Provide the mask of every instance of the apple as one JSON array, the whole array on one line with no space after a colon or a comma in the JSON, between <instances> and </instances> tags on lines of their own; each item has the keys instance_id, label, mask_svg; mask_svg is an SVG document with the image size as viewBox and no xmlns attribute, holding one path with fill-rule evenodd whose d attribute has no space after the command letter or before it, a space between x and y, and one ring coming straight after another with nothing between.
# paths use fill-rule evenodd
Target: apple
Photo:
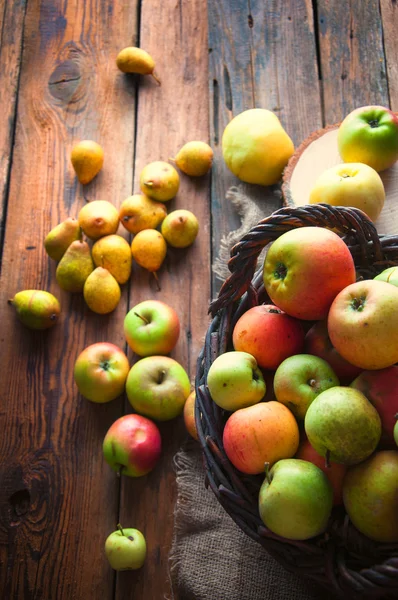
<instances>
[{"instance_id":1,"label":"apple","mask_svg":"<svg viewBox=\"0 0 398 600\"><path fill-rule=\"evenodd\" d=\"M394 427L394 439L397 446L398 446L398 420L397 420ZM396 419L398 419L398 414L395 415Z\"/></svg>"},{"instance_id":2,"label":"apple","mask_svg":"<svg viewBox=\"0 0 398 600\"><path fill-rule=\"evenodd\" d=\"M74 366L74 379L80 393L87 399L97 403L103 403L111 401L121 395L124 391L125 382L130 368L128 360L125 354L120 348L113 344L105 342L100 342L91 345L84 349L79 355Z\"/></svg>"},{"instance_id":3,"label":"apple","mask_svg":"<svg viewBox=\"0 0 398 600\"><path fill-rule=\"evenodd\" d=\"M327 466L325 458L318 454L311 445L307 438L301 441L297 452L295 458L307 461L312 463L318 467L324 472L332 486L333 490L333 505L341 505L343 502L342 492L343 482L347 469L346 465L339 464L331 461Z\"/></svg>"},{"instance_id":4,"label":"apple","mask_svg":"<svg viewBox=\"0 0 398 600\"><path fill-rule=\"evenodd\" d=\"M215 403L222 408L229 411L233 411L253 405L257 403L264 397L266 390L265 382L256 360L252 355L246 352L234 351L221 354L217 357L211 365L207 377L207 384L212 398Z\"/></svg>"},{"instance_id":5,"label":"apple","mask_svg":"<svg viewBox=\"0 0 398 600\"><path fill-rule=\"evenodd\" d=\"M263 276L265 289L274 304L293 317L306 320L316 320L325 318L336 295L344 288L356 280L354 261L347 246L337 234L327 229L319 227L302 227L285 232L270 246L264 262Z\"/></svg>"},{"instance_id":6,"label":"apple","mask_svg":"<svg viewBox=\"0 0 398 600\"><path fill-rule=\"evenodd\" d=\"M398 287L398 267L394 266L384 270L373 279L377 280L382 281L389 283Z\"/></svg>"},{"instance_id":7,"label":"apple","mask_svg":"<svg viewBox=\"0 0 398 600\"><path fill-rule=\"evenodd\" d=\"M322 470L312 463L302 460L293 458L278 461L269 471L266 467L266 476L259 493L259 510L262 521L270 531L284 538L296 540L305 540L321 534L326 530L333 504L333 492L331 484Z\"/></svg>"},{"instance_id":8,"label":"apple","mask_svg":"<svg viewBox=\"0 0 398 600\"><path fill-rule=\"evenodd\" d=\"M393 165L398 158L398 117L389 109L382 106L364 106L356 109L345 117L338 130L338 146L339 154L345 162L355 162L364 163L377 171L382 171Z\"/></svg>"},{"instance_id":9,"label":"apple","mask_svg":"<svg viewBox=\"0 0 398 600\"><path fill-rule=\"evenodd\" d=\"M109 535L105 543L105 553L112 568L118 571L129 570L135 570L141 568L145 561L147 549L145 537L139 530L132 528L123 529L119 523L117 526L118 529Z\"/></svg>"},{"instance_id":10,"label":"apple","mask_svg":"<svg viewBox=\"0 0 398 600\"><path fill-rule=\"evenodd\" d=\"M196 394L193 390L188 397L186 401L184 406L183 413L184 423L187 430L191 437L198 441L199 438L196 426L195 415L195 402Z\"/></svg>"},{"instance_id":11,"label":"apple","mask_svg":"<svg viewBox=\"0 0 398 600\"><path fill-rule=\"evenodd\" d=\"M309 204L325 203L334 206L354 207L363 211L372 221L376 221L384 205L385 199L385 192L383 183L377 171L365 164L357 162L350 162L333 166L323 172L317 179L310 193Z\"/></svg>"},{"instance_id":12,"label":"apple","mask_svg":"<svg viewBox=\"0 0 398 600\"><path fill-rule=\"evenodd\" d=\"M233 330L233 345L235 350L249 353L256 358L259 367L266 369L276 369L283 360L287 357L301 352L304 342L304 331L301 323L275 306L263 304L249 309L239 318Z\"/></svg>"},{"instance_id":13,"label":"apple","mask_svg":"<svg viewBox=\"0 0 398 600\"><path fill-rule=\"evenodd\" d=\"M154 355L160 355L167 354L172 351L178 340L180 332L180 324L178 316L174 309L163 302L156 300L148 300L140 303L135 306L129 311L124 320L124 332L128 343L133 352L143 357Z\"/></svg>"},{"instance_id":14,"label":"apple","mask_svg":"<svg viewBox=\"0 0 398 600\"><path fill-rule=\"evenodd\" d=\"M392 366L384 369L373 371L364 371L349 385L363 393L376 409L381 419L382 429L382 433L380 441L380 446L386 449L395 447L394 437L393 433L396 420L395 416L398 411L398 366Z\"/></svg>"},{"instance_id":15,"label":"apple","mask_svg":"<svg viewBox=\"0 0 398 600\"><path fill-rule=\"evenodd\" d=\"M305 336L304 351L307 353L321 358L327 362L333 370L338 378L351 382L362 370L361 368L351 364L342 357L337 351L332 344L328 332L326 320L322 320L315 323L308 331Z\"/></svg>"},{"instance_id":16,"label":"apple","mask_svg":"<svg viewBox=\"0 0 398 600\"><path fill-rule=\"evenodd\" d=\"M307 354L298 354L288 358L282 362L276 371L274 378L274 393L278 401L286 405L298 419L304 419L306 413L308 408L315 398L322 392L332 387L339 385L339 381L333 370L326 361L318 357Z\"/></svg>"},{"instance_id":17,"label":"apple","mask_svg":"<svg viewBox=\"0 0 398 600\"><path fill-rule=\"evenodd\" d=\"M112 424L104 438L103 445L103 452L105 460L117 473L133 477L139 477L147 474L156 466L161 454L161 436L158 428L155 423L145 417L135 414L128 414L119 418Z\"/></svg>"},{"instance_id":18,"label":"apple","mask_svg":"<svg viewBox=\"0 0 398 600\"><path fill-rule=\"evenodd\" d=\"M187 373L179 363L170 357L162 356L150 356L142 359L135 363L127 376L126 386L127 398L135 411L155 420L164 421L171 420L182 413L186 400L190 393L190 383Z\"/></svg>"},{"instance_id":19,"label":"apple","mask_svg":"<svg viewBox=\"0 0 398 600\"><path fill-rule=\"evenodd\" d=\"M258 474L264 472L264 462L272 464L283 458L290 458L296 453L299 442L299 431L297 423L291 411L285 406L275 401L268 401L238 410L229 417L225 425L223 433L223 444L225 452L233 465L240 471L247 474Z\"/></svg>"},{"instance_id":20,"label":"apple","mask_svg":"<svg viewBox=\"0 0 398 600\"><path fill-rule=\"evenodd\" d=\"M331 461L348 465L356 464L366 459L376 448L379 442L381 434L381 420L375 408L360 391L349 387L339 386L328 389L317 396L308 409L304 421L305 431L309 441L318 454L326 458L327 462Z\"/></svg>"},{"instance_id":21,"label":"apple","mask_svg":"<svg viewBox=\"0 0 398 600\"><path fill-rule=\"evenodd\" d=\"M396 342L398 335L398 288L385 282L373 280L363 280L348 286L337 295L330 309L328 317L328 331L332 343L339 353L349 362L365 370L375 370L391 366L398 361L398 346Z\"/></svg>"},{"instance_id":22,"label":"apple","mask_svg":"<svg viewBox=\"0 0 398 600\"><path fill-rule=\"evenodd\" d=\"M376 453L365 461L349 469L346 475L343 486L343 495L344 505L348 515L355 527L367 537L377 542L398 543L398 451L394 450L386 451Z\"/></svg>"}]
</instances>

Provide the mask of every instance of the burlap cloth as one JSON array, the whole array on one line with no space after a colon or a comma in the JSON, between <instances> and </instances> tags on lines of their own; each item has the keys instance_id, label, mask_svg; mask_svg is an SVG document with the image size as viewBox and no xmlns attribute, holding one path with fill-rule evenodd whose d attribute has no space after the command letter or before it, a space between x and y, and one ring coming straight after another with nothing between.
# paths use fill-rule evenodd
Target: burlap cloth
<instances>
[{"instance_id":1,"label":"burlap cloth","mask_svg":"<svg viewBox=\"0 0 398 600\"><path fill-rule=\"evenodd\" d=\"M210 488L206 490L204 482L204 471L201 452L198 442L189 439L175 456L174 461L177 483L177 501L175 511L174 537L169 559L172 600L335 600L335 596L313 584L288 572L255 542L243 533L219 504ZM238 230L229 233L222 239L219 253L213 264L213 271L221 281L229 274L226 265L230 249L254 224L281 206L281 196L277 187L268 191L268 197L264 201L264 188L242 185L229 189L227 196L241 217L242 225Z\"/></svg>"}]
</instances>

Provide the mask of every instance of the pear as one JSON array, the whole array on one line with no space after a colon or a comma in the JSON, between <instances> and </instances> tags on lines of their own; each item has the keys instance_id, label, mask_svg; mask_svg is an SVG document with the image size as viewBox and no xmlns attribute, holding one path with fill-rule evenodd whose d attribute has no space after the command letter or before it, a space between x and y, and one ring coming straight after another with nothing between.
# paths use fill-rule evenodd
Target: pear
<instances>
[{"instance_id":1,"label":"pear","mask_svg":"<svg viewBox=\"0 0 398 600\"><path fill-rule=\"evenodd\" d=\"M77 219L69 218L64 221L52 229L47 235L44 241L44 246L47 253L53 260L60 261L70 244L77 240L81 240L81 229Z\"/></svg>"},{"instance_id":2,"label":"pear","mask_svg":"<svg viewBox=\"0 0 398 600\"><path fill-rule=\"evenodd\" d=\"M207 143L199 141L192 141L185 144L179 151L174 159L173 159L179 169L189 176L202 176L208 172L212 166L213 156L213 150Z\"/></svg>"},{"instance_id":3,"label":"pear","mask_svg":"<svg viewBox=\"0 0 398 600\"><path fill-rule=\"evenodd\" d=\"M118 235L109 235L98 240L92 247L92 256L94 263L97 267L101 266L109 271L119 284L123 284L127 282L131 273L132 257L129 243L122 237Z\"/></svg>"},{"instance_id":4,"label":"pear","mask_svg":"<svg viewBox=\"0 0 398 600\"><path fill-rule=\"evenodd\" d=\"M119 217L121 223L129 232L135 234L144 229L155 229L163 220L167 214L167 210L165 205L159 202L155 201L143 194L134 194L123 201L120 208Z\"/></svg>"},{"instance_id":5,"label":"pear","mask_svg":"<svg viewBox=\"0 0 398 600\"><path fill-rule=\"evenodd\" d=\"M60 314L60 302L51 293L40 290L25 290L17 293L9 302L16 310L17 318L27 327L31 329L42 330L52 327L57 321Z\"/></svg>"},{"instance_id":6,"label":"pear","mask_svg":"<svg viewBox=\"0 0 398 600\"><path fill-rule=\"evenodd\" d=\"M199 230L199 224L197 218L191 211L180 209L172 212L162 221L161 232L167 243L176 248L184 248L190 246L196 238Z\"/></svg>"},{"instance_id":7,"label":"pear","mask_svg":"<svg viewBox=\"0 0 398 600\"><path fill-rule=\"evenodd\" d=\"M72 148L71 157L71 162L80 183L85 184L89 183L99 172L102 168L104 159L104 152L101 146L93 140L83 140L78 143Z\"/></svg>"},{"instance_id":8,"label":"pear","mask_svg":"<svg viewBox=\"0 0 398 600\"><path fill-rule=\"evenodd\" d=\"M88 277L84 285L84 298L89 308L94 312L101 314L106 314L112 312L117 306L120 300L121 294L119 284L109 271L102 267L97 267Z\"/></svg>"},{"instance_id":9,"label":"pear","mask_svg":"<svg viewBox=\"0 0 398 600\"><path fill-rule=\"evenodd\" d=\"M127 47L120 51L116 59L117 67L124 73L135 73L143 75L151 75L160 86L161 83L159 79L154 73L155 62L148 52L140 48L134 47Z\"/></svg>"},{"instance_id":10,"label":"pear","mask_svg":"<svg viewBox=\"0 0 398 600\"><path fill-rule=\"evenodd\" d=\"M165 240L161 233L153 229L147 229L138 233L134 238L131 245L131 250L134 260L142 267L153 273L157 282L156 270L157 272L162 264L166 255L167 249L167 245Z\"/></svg>"},{"instance_id":11,"label":"pear","mask_svg":"<svg viewBox=\"0 0 398 600\"><path fill-rule=\"evenodd\" d=\"M116 207L108 201L97 200L87 203L80 211L78 217L79 223L86 236L93 240L97 240L101 237L108 235L115 234L119 225L119 213Z\"/></svg>"},{"instance_id":12,"label":"pear","mask_svg":"<svg viewBox=\"0 0 398 600\"><path fill-rule=\"evenodd\" d=\"M82 292L86 280L94 268L88 244L84 241L75 241L68 248L58 265L56 271L56 279L61 288L66 291L75 293Z\"/></svg>"},{"instance_id":13,"label":"pear","mask_svg":"<svg viewBox=\"0 0 398 600\"><path fill-rule=\"evenodd\" d=\"M156 161L148 164L142 171L140 177L140 185L142 192L151 198L151 199L164 202L173 199L179 190L179 177L178 173L174 167L167 163L162 161Z\"/></svg>"}]
</instances>

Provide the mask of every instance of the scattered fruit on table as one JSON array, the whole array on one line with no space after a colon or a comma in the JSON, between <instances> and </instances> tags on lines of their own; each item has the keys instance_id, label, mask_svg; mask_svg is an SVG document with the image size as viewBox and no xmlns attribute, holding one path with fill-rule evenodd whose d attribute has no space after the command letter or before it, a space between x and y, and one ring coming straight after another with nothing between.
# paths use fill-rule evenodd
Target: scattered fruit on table
<instances>
[{"instance_id":1,"label":"scattered fruit on table","mask_svg":"<svg viewBox=\"0 0 398 600\"><path fill-rule=\"evenodd\" d=\"M278 535L292 540L305 540L323 533L326 529L333 505L333 492L331 484L322 470L312 463L298 459L286 459L278 461L270 470L266 468L265 479L261 487L259 495L259 510L261 519L269 530Z\"/></svg>"},{"instance_id":2,"label":"scattered fruit on table","mask_svg":"<svg viewBox=\"0 0 398 600\"><path fill-rule=\"evenodd\" d=\"M147 549L145 537L139 530L132 528L124 528L118 523L118 529L107 537L105 544L105 553L112 568L118 571L131 570L135 570L141 568L145 561Z\"/></svg>"},{"instance_id":3,"label":"scattered fruit on table","mask_svg":"<svg viewBox=\"0 0 398 600\"><path fill-rule=\"evenodd\" d=\"M297 422L292 413L287 407L275 401L261 402L252 406L238 410L229 417L225 425L223 433L223 443L224 449L231 463L240 471L247 474L259 474L264 472L264 463L268 461L271 465L281 459L293 457L297 451L299 443L299 430Z\"/></svg>"},{"instance_id":4,"label":"scattered fruit on table","mask_svg":"<svg viewBox=\"0 0 398 600\"><path fill-rule=\"evenodd\" d=\"M398 267L391 267L382 271L382 272L373 278L376 280L383 281L389 283L398 287Z\"/></svg>"},{"instance_id":5,"label":"scattered fruit on table","mask_svg":"<svg viewBox=\"0 0 398 600\"><path fill-rule=\"evenodd\" d=\"M104 403L115 399L123 393L127 376L130 368L128 360L124 352L116 345L106 342L101 342L90 345L81 352L76 360L74 367L74 379L80 393L87 399L97 403Z\"/></svg>"},{"instance_id":6,"label":"scattered fruit on table","mask_svg":"<svg viewBox=\"0 0 398 600\"><path fill-rule=\"evenodd\" d=\"M52 229L47 235L44 241L44 246L49 257L58 262L59 262L72 242L81 240L82 234L78 220L73 218L69 218L64 221Z\"/></svg>"},{"instance_id":7,"label":"scattered fruit on table","mask_svg":"<svg viewBox=\"0 0 398 600\"><path fill-rule=\"evenodd\" d=\"M137 233L134 237L131 244L131 251L133 259L137 262L137 264L154 274L156 279L156 273L160 268L166 256L167 250L167 245L165 239L159 231L152 229L141 230L138 234Z\"/></svg>"},{"instance_id":8,"label":"scattered fruit on table","mask_svg":"<svg viewBox=\"0 0 398 600\"><path fill-rule=\"evenodd\" d=\"M119 217L120 221L127 231L131 233L136 234L142 230L147 229L156 229L167 215L167 210L165 205L150 198L143 194L135 194L125 199L120 206Z\"/></svg>"},{"instance_id":9,"label":"scattered fruit on table","mask_svg":"<svg viewBox=\"0 0 398 600\"><path fill-rule=\"evenodd\" d=\"M318 357L306 354L297 354L286 359L280 364L275 373L274 380L274 393L277 400L287 406L298 419L304 419L308 408L316 397L325 390L339 385L339 381L336 375L327 362Z\"/></svg>"},{"instance_id":10,"label":"scattered fruit on table","mask_svg":"<svg viewBox=\"0 0 398 600\"><path fill-rule=\"evenodd\" d=\"M247 352L255 357L259 366L265 369L276 369L285 358L301 352L304 344L304 331L301 322L288 315L274 305L263 304L249 309L239 318L233 330L232 342L235 350Z\"/></svg>"},{"instance_id":11,"label":"scattered fruit on table","mask_svg":"<svg viewBox=\"0 0 398 600\"><path fill-rule=\"evenodd\" d=\"M355 207L363 211L372 221L376 221L380 214L385 202L385 192L383 183L377 171L365 164L361 163L344 163L332 167L323 172L316 181L310 193L309 202L311 204L324 203L335 206Z\"/></svg>"},{"instance_id":12,"label":"scattered fruit on table","mask_svg":"<svg viewBox=\"0 0 398 600\"><path fill-rule=\"evenodd\" d=\"M277 116L272 112L265 109L256 108L242 112L232 119L225 129L222 138L222 150L224 159L227 166L238 178L245 182L267 186L275 184L280 180L283 170L294 151L293 142L283 128Z\"/></svg>"},{"instance_id":13,"label":"scattered fruit on table","mask_svg":"<svg viewBox=\"0 0 398 600\"><path fill-rule=\"evenodd\" d=\"M154 355L165 355L170 353L175 346L178 340L180 332L180 323L179 318L175 310L164 302L153 300L148 300L135 305L127 314L124 320L124 332L128 343L133 352L143 357Z\"/></svg>"},{"instance_id":14,"label":"scattered fruit on table","mask_svg":"<svg viewBox=\"0 0 398 600\"><path fill-rule=\"evenodd\" d=\"M273 303L279 308L294 317L306 320L316 320L326 318L330 307L337 294L344 288L355 281L356 277L354 261L346 244L337 234L327 229L319 227L302 227L285 232L270 246L264 262L263 275L265 288Z\"/></svg>"},{"instance_id":15,"label":"scattered fruit on table","mask_svg":"<svg viewBox=\"0 0 398 600\"><path fill-rule=\"evenodd\" d=\"M339 386L327 390L318 395L312 402L307 411L304 422L306 434L310 443L319 454L328 460L348 465L354 465L364 460L374 452L380 440L381 434L381 422L380 417L375 408L360 391L349 387Z\"/></svg>"},{"instance_id":16,"label":"scattered fruit on table","mask_svg":"<svg viewBox=\"0 0 398 600\"><path fill-rule=\"evenodd\" d=\"M121 291L118 283L108 270L102 267L97 267L88 277L85 282L83 292L85 302L92 311L99 314L107 314L116 309L121 297Z\"/></svg>"},{"instance_id":17,"label":"scattered fruit on table","mask_svg":"<svg viewBox=\"0 0 398 600\"><path fill-rule=\"evenodd\" d=\"M160 86L161 82L154 72L155 66L155 62L148 52L140 48L134 47L126 47L118 53L116 60L117 67L124 73L134 73L144 75L151 75Z\"/></svg>"},{"instance_id":18,"label":"scattered fruit on table","mask_svg":"<svg viewBox=\"0 0 398 600\"><path fill-rule=\"evenodd\" d=\"M390 109L380 106L364 106L356 109L345 117L338 130L338 147L340 155L345 162L355 162L364 163L379 172L391 167L398 160L398 118Z\"/></svg>"},{"instance_id":19,"label":"scattered fruit on table","mask_svg":"<svg viewBox=\"0 0 398 600\"><path fill-rule=\"evenodd\" d=\"M123 284L127 282L131 275L132 258L130 244L121 236L113 234L101 238L94 243L92 249L92 256L95 266L106 268L119 284Z\"/></svg>"},{"instance_id":20,"label":"scattered fruit on table","mask_svg":"<svg viewBox=\"0 0 398 600\"><path fill-rule=\"evenodd\" d=\"M332 343L340 354L351 363L366 370L381 369L392 365L398 361L398 346L397 342L398 334L398 288L385 282L372 280L363 280L346 287L336 297L330 309L328 317L328 331Z\"/></svg>"},{"instance_id":21,"label":"scattered fruit on table","mask_svg":"<svg viewBox=\"0 0 398 600\"><path fill-rule=\"evenodd\" d=\"M187 374L183 367L175 360L166 356L150 356L142 359L135 363L129 373L126 383L126 390L128 399L134 410L139 413L159 421L165 421L173 419L182 413L185 402L190 393L190 382Z\"/></svg>"},{"instance_id":22,"label":"scattered fruit on table","mask_svg":"<svg viewBox=\"0 0 398 600\"><path fill-rule=\"evenodd\" d=\"M365 461L348 470L343 485L343 493L344 505L350 519L357 529L369 538L377 542L394 543L398 542L398 451L378 451Z\"/></svg>"},{"instance_id":23,"label":"scattered fruit on table","mask_svg":"<svg viewBox=\"0 0 398 600\"><path fill-rule=\"evenodd\" d=\"M167 243L171 246L177 248L185 248L193 244L197 236L199 229L199 224L195 215L190 211L182 209L178 209L168 214L162 222L161 227L161 232Z\"/></svg>"},{"instance_id":24,"label":"scattered fruit on table","mask_svg":"<svg viewBox=\"0 0 398 600\"><path fill-rule=\"evenodd\" d=\"M56 269L56 279L59 286L64 290L73 293L78 293L83 291L85 281L94 269L94 266L89 246L86 241L73 241L70 245L63 256Z\"/></svg>"},{"instance_id":25,"label":"scattered fruit on table","mask_svg":"<svg viewBox=\"0 0 398 600\"><path fill-rule=\"evenodd\" d=\"M183 412L183 416L186 429L189 434L193 438L198 441L199 438L196 426L195 415L195 400L196 396L195 391L192 391L188 397L185 403Z\"/></svg>"},{"instance_id":26,"label":"scattered fruit on table","mask_svg":"<svg viewBox=\"0 0 398 600\"><path fill-rule=\"evenodd\" d=\"M119 225L119 211L114 205L107 201L100 200L96 200L88 203L80 209L78 216L78 220L81 227L86 236L92 240L96 240L104 236L115 234Z\"/></svg>"},{"instance_id":27,"label":"scattered fruit on table","mask_svg":"<svg viewBox=\"0 0 398 600\"><path fill-rule=\"evenodd\" d=\"M176 165L181 171L190 176L203 176L211 169L213 158L213 150L207 143L200 141L192 141L185 144L179 151L173 160L174 160Z\"/></svg>"},{"instance_id":28,"label":"scattered fruit on table","mask_svg":"<svg viewBox=\"0 0 398 600\"><path fill-rule=\"evenodd\" d=\"M143 193L154 200L163 202L168 201L174 198L178 192L180 180L178 173L174 167L167 162L159 161L155 161L145 166L140 175L140 186Z\"/></svg>"},{"instance_id":29,"label":"scattered fruit on table","mask_svg":"<svg viewBox=\"0 0 398 600\"><path fill-rule=\"evenodd\" d=\"M71 157L71 162L80 183L87 184L99 173L103 166L104 158L104 152L101 146L97 142L90 140L83 140L78 143L72 148Z\"/></svg>"},{"instance_id":30,"label":"scattered fruit on table","mask_svg":"<svg viewBox=\"0 0 398 600\"><path fill-rule=\"evenodd\" d=\"M57 323L61 309L59 301L49 292L41 290L24 290L15 294L13 298L8 301L15 309L17 317L21 323L30 329L39 330L48 329Z\"/></svg>"},{"instance_id":31,"label":"scattered fruit on table","mask_svg":"<svg viewBox=\"0 0 398 600\"><path fill-rule=\"evenodd\" d=\"M162 444L160 432L155 423L149 419L143 416L135 414L127 414L115 421L108 430L103 441L103 453L106 461L118 475L124 475L132 477L140 477L145 475L152 471L158 462L161 456Z\"/></svg>"}]
</instances>

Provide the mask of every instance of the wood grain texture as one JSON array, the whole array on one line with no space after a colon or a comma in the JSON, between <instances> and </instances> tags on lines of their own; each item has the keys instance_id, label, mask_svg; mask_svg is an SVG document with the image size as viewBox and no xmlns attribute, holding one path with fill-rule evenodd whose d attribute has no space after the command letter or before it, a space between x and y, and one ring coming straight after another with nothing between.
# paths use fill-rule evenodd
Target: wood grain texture
<instances>
[{"instance_id":1,"label":"wood grain texture","mask_svg":"<svg viewBox=\"0 0 398 600\"><path fill-rule=\"evenodd\" d=\"M0 457L0 516L0 597L7 599L72 599L112 597L115 575L107 563L103 550L104 540L115 527L118 515L119 487L111 470L102 457L102 440L109 426L122 412L123 399L104 405L95 405L80 397L73 382L73 365L80 351L91 343L104 340L124 346L122 322L127 308L127 289L116 312L106 317L92 314L85 306L82 298L61 292L55 281L55 264L49 260L43 249L43 240L48 231L67 216L76 216L86 197L107 199L117 204L131 192L135 109L135 85L119 75L114 62L122 40L134 41L137 28L134 4L111 0L67 1L37 0L28 3L26 18L13 163L11 176L0 295L1 343L4 371L2 390ZM62 317L56 327L44 333L29 332L18 323L6 300L20 290L29 288L47 289L61 299ZM101 143L105 152L104 169L85 190L77 182L69 161L70 151L74 141L90 137Z\"/></svg>"},{"instance_id":2,"label":"wood grain texture","mask_svg":"<svg viewBox=\"0 0 398 600\"><path fill-rule=\"evenodd\" d=\"M142 168L149 162L172 158L184 143L191 140L208 141L209 131L208 108L208 80L207 12L205 2L149 0L142 4L140 46L152 55L156 63L155 70L162 82L160 87L149 77L141 77L138 96L137 135L135 169L135 191L139 191L139 178ZM176 198L167 203L168 212L180 208L191 210L197 217L201 228L194 245L184 250L169 248L165 262L159 272L161 292L157 292L153 276L139 268L135 268L130 297L130 308L142 300L154 298L164 301L175 309L181 321L180 338L171 356L183 365L193 382L197 357L202 344L209 320L207 313L210 297L210 237L209 176L195 179L180 173L180 188ZM147 476L137 480L122 478L120 521L126 526L138 527L147 536L148 558L143 568L135 574L121 573L117 576L116 599L163 598L168 591L168 553L171 545L174 521L173 515L176 492L173 457L187 435L181 416L172 422L160 424L163 446L162 458L154 471ZM125 411L130 412L132 408L128 404Z\"/></svg>"},{"instance_id":3,"label":"wood grain texture","mask_svg":"<svg viewBox=\"0 0 398 600\"><path fill-rule=\"evenodd\" d=\"M397 36L398 26L398 3L394 0L380 0L384 45L385 54L387 69L388 85L390 104L391 109L398 113L398 40Z\"/></svg>"}]
</instances>

